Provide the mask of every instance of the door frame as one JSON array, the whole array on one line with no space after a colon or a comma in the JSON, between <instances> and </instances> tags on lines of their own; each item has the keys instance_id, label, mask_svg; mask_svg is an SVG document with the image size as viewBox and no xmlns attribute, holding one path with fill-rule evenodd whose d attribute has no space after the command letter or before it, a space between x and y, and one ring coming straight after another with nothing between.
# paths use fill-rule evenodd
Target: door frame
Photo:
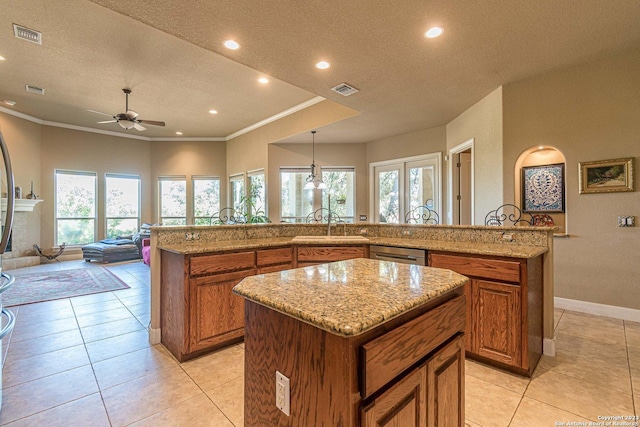
<instances>
[{"instance_id":1,"label":"door frame","mask_svg":"<svg viewBox=\"0 0 640 427\"><path fill-rule=\"evenodd\" d=\"M475 161L474 138L470 138L470 139L450 149L448 153L448 177L447 196L448 202L447 223L450 225L454 224L453 220L454 206L454 188L453 190L454 178L453 173L455 160L455 156L460 153L470 149L471 151L471 195L470 199L471 221L471 225L475 224L474 210L475 178L474 169Z\"/></svg>"}]
</instances>

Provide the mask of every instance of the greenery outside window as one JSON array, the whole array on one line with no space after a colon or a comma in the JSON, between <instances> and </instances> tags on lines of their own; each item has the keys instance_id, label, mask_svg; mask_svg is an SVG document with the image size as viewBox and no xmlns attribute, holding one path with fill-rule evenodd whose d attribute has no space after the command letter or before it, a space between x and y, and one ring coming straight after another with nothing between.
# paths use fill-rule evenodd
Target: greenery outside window
<instances>
[{"instance_id":1,"label":"greenery outside window","mask_svg":"<svg viewBox=\"0 0 640 427\"><path fill-rule=\"evenodd\" d=\"M314 190L305 190L306 179L309 174L309 168L280 168L281 205L280 210L280 219L284 222L305 223L307 216L314 211Z\"/></svg>"},{"instance_id":2,"label":"greenery outside window","mask_svg":"<svg viewBox=\"0 0 640 427\"><path fill-rule=\"evenodd\" d=\"M245 212L245 185L244 174L231 175L229 179L230 197L231 207L238 212L243 213Z\"/></svg>"},{"instance_id":3,"label":"greenery outside window","mask_svg":"<svg viewBox=\"0 0 640 427\"><path fill-rule=\"evenodd\" d=\"M349 223L353 223L355 218L355 169L352 167L347 168L327 167L322 167L322 178L328 188L322 192L322 207L326 207L339 216L341 220ZM329 204L329 195L331 196L330 205Z\"/></svg>"},{"instance_id":4,"label":"greenery outside window","mask_svg":"<svg viewBox=\"0 0 640 427\"><path fill-rule=\"evenodd\" d=\"M187 205L186 188L186 177L182 176L177 177L160 177L159 182L160 220L163 225L186 225L186 209Z\"/></svg>"},{"instance_id":5,"label":"greenery outside window","mask_svg":"<svg viewBox=\"0 0 640 427\"><path fill-rule=\"evenodd\" d=\"M209 225L211 216L220 211L220 180L218 177L192 176L193 190L193 201L194 225Z\"/></svg>"},{"instance_id":6,"label":"greenery outside window","mask_svg":"<svg viewBox=\"0 0 640 427\"><path fill-rule=\"evenodd\" d=\"M80 245L91 243L96 240L96 206L97 180L96 173L59 170L55 170L55 244Z\"/></svg>"},{"instance_id":7,"label":"greenery outside window","mask_svg":"<svg viewBox=\"0 0 640 427\"><path fill-rule=\"evenodd\" d=\"M106 216L106 238L114 238L118 236L133 235L139 230L140 222L140 186L141 182L139 176L132 176L111 174L107 174L105 178L106 200L105 206Z\"/></svg>"},{"instance_id":8,"label":"greenery outside window","mask_svg":"<svg viewBox=\"0 0 640 427\"><path fill-rule=\"evenodd\" d=\"M248 172L248 192L246 209L248 222L266 222L266 186L264 169Z\"/></svg>"}]
</instances>

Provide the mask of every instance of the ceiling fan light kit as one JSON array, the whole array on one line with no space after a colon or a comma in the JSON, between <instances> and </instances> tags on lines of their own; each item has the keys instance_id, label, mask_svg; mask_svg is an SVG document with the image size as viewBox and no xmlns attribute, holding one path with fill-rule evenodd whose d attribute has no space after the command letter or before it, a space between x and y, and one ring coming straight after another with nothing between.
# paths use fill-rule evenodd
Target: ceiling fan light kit
<instances>
[{"instance_id":1,"label":"ceiling fan light kit","mask_svg":"<svg viewBox=\"0 0 640 427\"><path fill-rule=\"evenodd\" d=\"M139 131L143 131L147 129L141 124L143 123L148 125L161 126L165 126L165 123L160 121L154 121L138 119L139 113L128 109L128 96L132 93L130 89L124 88L126 89L122 89L126 97L125 104L125 113L121 113L111 116L111 115L94 110L89 109L88 111L104 115L110 116L114 119L112 120L96 122L100 124L111 123L118 123L120 127L126 130L135 129Z\"/></svg>"}]
</instances>

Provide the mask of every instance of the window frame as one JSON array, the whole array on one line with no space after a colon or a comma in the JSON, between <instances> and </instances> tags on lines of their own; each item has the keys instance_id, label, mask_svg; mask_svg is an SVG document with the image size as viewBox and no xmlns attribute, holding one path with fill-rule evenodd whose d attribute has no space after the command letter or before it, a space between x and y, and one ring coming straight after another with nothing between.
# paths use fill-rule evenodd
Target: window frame
<instances>
[{"instance_id":1,"label":"window frame","mask_svg":"<svg viewBox=\"0 0 640 427\"><path fill-rule=\"evenodd\" d=\"M324 172L349 172L353 173L352 186L352 206L353 216L339 215L341 220L348 223L355 223L356 219L357 193L356 195L357 185L356 181L357 179L356 168L353 166L325 166L320 168L320 176L324 179ZM320 206L324 208L324 196L326 192L322 191L321 196ZM327 190L330 190L330 186L327 184ZM315 198L315 192L314 195Z\"/></svg>"},{"instance_id":2,"label":"window frame","mask_svg":"<svg viewBox=\"0 0 640 427\"><path fill-rule=\"evenodd\" d=\"M161 224L164 224L164 219L184 219L184 224L182 225L187 225L188 205L187 179L185 175L173 175L169 176L158 176L158 219ZM185 213L184 217L180 216L180 217L167 216L167 217L162 216L162 182L169 182L171 181L184 181L185 189Z\"/></svg>"},{"instance_id":3,"label":"window frame","mask_svg":"<svg viewBox=\"0 0 640 427\"><path fill-rule=\"evenodd\" d=\"M267 217L268 207L267 208L268 201L266 173L264 168L247 171L246 175L247 177L246 179L245 190L247 201L249 202L247 208L247 215L250 217L257 215L262 215ZM262 195L264 206L254 206L258 210L255 212L253 211L254 207L253 203L252 186L252 178L258 176L263 176L263 182L264 182Z\"/></svg>"},{"instance_id":4,"label":"window frame","mask_svg":"<svg viewBox=\"0 0 640 427\"><path fill-rule=\"evenodd\" d=\"M109 236L109 230L108 223L110 219L137 219L136 233L140 229L141 219L141 198L142 194L141 189L141 175L110 173L105 173L104 180L104 198L105 202L104 215L104 223L105 237ZM137 196L137 217L111 217L107 215L108 197L108 178L135 179L137 180L138 193Z\"/></svg>"},{"instance_id":5,"label":"window frame","mask_svg":"<svg viewBox=\"0 0 640 427\"><path fill-rule=\"evenodd\" d=\"M208 220L207 224L209 224L211 217L222 209L221 188L221 180L219 176L197 175L191 175L191 183L192 193L191 200L192 214L191 216L192 224L196 225L198 219L206 219ZM218 185L218 199L217 201L218 209L210 214L209 216L196 216L196 181L217 181Z\"/></svg>"},{"instance_id":6,"label":"window frame","mask_svg":"<svg viewBox=\"0 0 640 427\"><path fill-rule=\"evenodd\" d=\"M228 184L228 206L240 213L245 214L245 210L243 204L246 198L247 186L245 177L245 173L240 173L236 174L229 175ZM236 205L234 198L234 182L241 182L242 184L241 201L240 199Z\"/></svg>"},{"instance_id":7,"label":"window frame","mask_svg":"<svg viewBox=\"0 0 640 427\"><path fill-rule=\"evenodd\" d=\"M63 242L59 242L58 235L59 226L58 222L61 220L93 220L93 236L91 241L83 243L67 244L67 247L79 247L85 244L91 243L97 241L98 211L98 180L96 172L86 171L78 171L66 169L54 169L54 246L60 246ZM81 176L92 176L94 179L94 203L93 210L94 214L93 218L87 217L80 217L58 218L58 174Z\"/></svg>"}]
</instances>

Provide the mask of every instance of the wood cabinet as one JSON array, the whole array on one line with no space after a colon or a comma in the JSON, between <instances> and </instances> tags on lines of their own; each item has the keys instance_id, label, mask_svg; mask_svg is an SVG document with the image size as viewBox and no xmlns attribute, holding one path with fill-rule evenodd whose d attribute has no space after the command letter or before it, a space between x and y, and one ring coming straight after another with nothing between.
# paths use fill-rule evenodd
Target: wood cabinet
<instances>
[{"instance_id":1,"label":"wood cabinet","mask_svg":"<svg viewBox=\"0 0 640 427\"><path fill-rule=\"evenodd\" d=\"M361 427L452 427L464 425L464 345L462 337L458 336L430 357L427 362L414 369L368 405L362 409L361 422Z\"/></svg>"},{"instance_id":2,"label":"wood cabinet","mask_svg":"<svg viewBox=\"0 0 640 427\"><path fill-rule=\"evenodd\" d=\"M368 258L368 245L340 246L312 246L314 245L304 246L296 246L296 254L297 266L301 267L336 261L358 258Z\"/></svg>"},{"instance_id":3,"label":"wood cabinet","mask_svg":"<svg viewBox=\"0 0 640 427\"><path fill-rule=\"evenodd\" d=\"M471 278L465 289L467 300L467 323L465 345L469 357L476 358L530 377L542 353L542 318L543 314L542 295L542 257L523 259L474 255L429 252L429 265L433 267L447 268Z\"/></svg>"},{"instance_id":4,"label":"wood cabinet","mask_svg":"<svg viewBox=\"0 0 640 427\"><path fill-rule=\"evenodd\" d=\"M244 299L232 293L232 289L244 278L259 273L289 269L293 264L293 246L229 252L186 255L165 251L161 251L161 342L180 362L219 347L241 340L244 335Z\"/></svg>"},{"instance_id":5,"label":"wood cabinet","mask_svg":"<svg viewBox=\"0 0 640 427\"><path fill-rule=\"evenodd\" d=\"M360 335L344 337L333 334L252 301L246 301L245 374L245 425L252 426L422 426L464 426L464 355L463 334L466 302L461 289L457 289L437 299L408 312ZM290 379L290 416L285 415L275 405L274 371L280 371Z\"/></svg>"}]
</instances>

